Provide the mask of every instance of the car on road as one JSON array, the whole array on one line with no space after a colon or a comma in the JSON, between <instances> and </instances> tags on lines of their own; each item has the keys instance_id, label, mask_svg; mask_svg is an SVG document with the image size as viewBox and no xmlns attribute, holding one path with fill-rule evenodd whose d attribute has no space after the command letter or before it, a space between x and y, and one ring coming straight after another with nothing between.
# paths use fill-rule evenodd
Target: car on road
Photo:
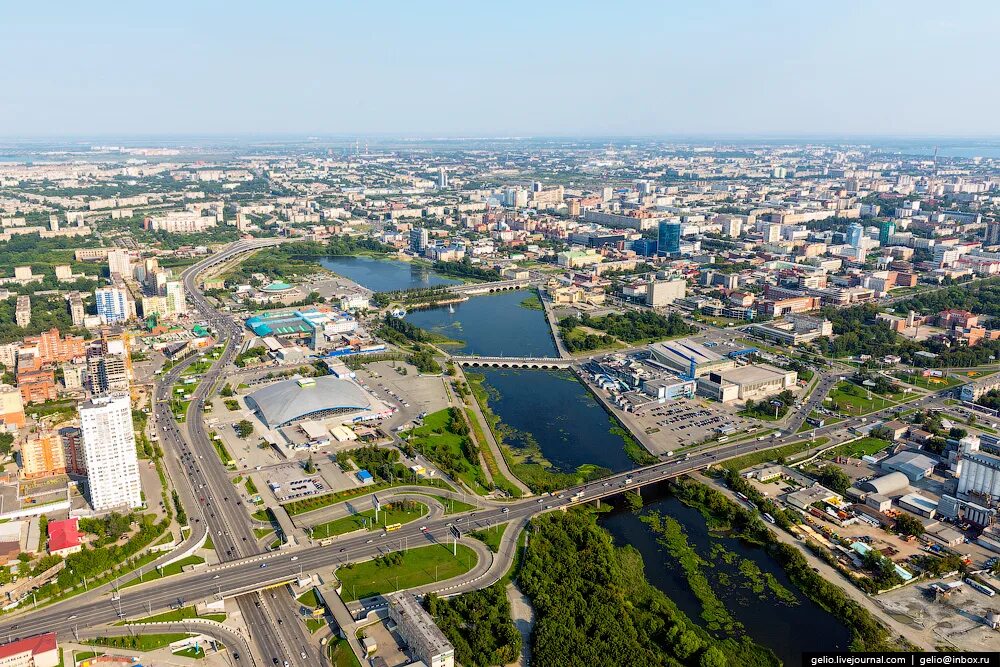
<instances>
[{"instance_id":1,"label":"car on road","mask_svg":"<svg viewBox=\"0 0 1000 667\"><path fill-rule=\"evenodd\" d=\"M267 567L267 563L261 563L260 568L262 569Z\"/></svg>"},{"instance_id":2,"label":"car on road","mask_svg":"<svg viewBox=\"0 0 1000 667\"><path fill-rule=\"evenodd\" d=\"M297 556L293 556L291 559L292 562L296 561L300 558Z\"/></svg>"}]
</instances>

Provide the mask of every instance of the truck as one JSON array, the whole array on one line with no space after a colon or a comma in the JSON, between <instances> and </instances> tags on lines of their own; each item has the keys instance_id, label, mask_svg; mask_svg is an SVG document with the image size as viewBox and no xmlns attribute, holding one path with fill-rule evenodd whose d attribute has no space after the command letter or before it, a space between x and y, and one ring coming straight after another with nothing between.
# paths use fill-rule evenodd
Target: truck
<instances>
[{"instance_id":1,"label":"truck","mask_svg":"<svg viewBox=\"0 0 1000 667\"><path fill-rule=\"evenodd\" d=\"M577 492L571 497L575 500L578 500L584 497L584 490L581 490Z\"/></svg>"}]
</instances>

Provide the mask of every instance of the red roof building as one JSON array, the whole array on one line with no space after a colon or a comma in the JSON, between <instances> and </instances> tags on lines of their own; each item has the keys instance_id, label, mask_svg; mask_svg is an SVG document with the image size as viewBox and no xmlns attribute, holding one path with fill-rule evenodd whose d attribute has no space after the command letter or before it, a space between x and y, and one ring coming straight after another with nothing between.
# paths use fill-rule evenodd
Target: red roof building
<instances>
[{"instance_id":1,"label":"red roof building","mask_svg":"<svg viewBox=\"0 0 1000 667\"><path fill-rule=\"evenodd\" d=\"M55 633L50 632L3 644L0 644L0 664L4 667L56 667L59 663L59 658Z\"/></svg>"},{"instance_id":2,"label":"red roof building","mask_svg":"<svg viewBox=\"0 0 1000 667\"><path fill-rule=\"evenodd\" d=\"M50 554L64 556L80 551L82 547L80 533L78 529L78 518L69 519L49 522L47 527L48 537L48 547Z\"/></svg>"}]
</instances>

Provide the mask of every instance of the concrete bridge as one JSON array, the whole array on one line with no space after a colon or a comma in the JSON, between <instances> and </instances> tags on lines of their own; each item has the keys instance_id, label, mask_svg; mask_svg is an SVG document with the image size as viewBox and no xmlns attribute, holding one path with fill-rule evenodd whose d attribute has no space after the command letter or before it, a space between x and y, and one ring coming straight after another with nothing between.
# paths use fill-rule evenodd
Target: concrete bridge
<instances>
[{"instance_id":1,"label":"concrete bridge","mask_svg":"<svg viewBox=\"0 0 1000 667\"><path fill-rule=\"evenodd\" d=\"M571 367L578 360L544 357L491 357L469 356L455 356L451 359L460 366L473 368L480 367L509 368L548 369L562 369Z\"/></svg>"},{"instance_id":2,"label":"concrete bridge","mask_svg":"<svg viewBox=\"0 0 1000 667\"><path fill-rule=\"evenodd\" d=\"M521 289L530 286L531 282L527 279L517 279L513 280L506 280L484 283L476 283L457 285L450 287L449 291L457 294L468 295L474 295Z\"/></svg>"}]
</instances>

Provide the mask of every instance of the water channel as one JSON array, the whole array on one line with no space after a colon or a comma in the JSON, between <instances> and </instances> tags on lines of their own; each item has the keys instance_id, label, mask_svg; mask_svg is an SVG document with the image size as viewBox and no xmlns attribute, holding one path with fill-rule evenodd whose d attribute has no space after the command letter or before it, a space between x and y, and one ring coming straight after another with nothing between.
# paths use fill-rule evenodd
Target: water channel
<instances>
[{"instance_id":1,"label":"water channel","mask_svg":"<svg viewBox=\"0 0 1000 667\"><path fill-rule=\"evenodd\" d=\"M335 273L375 292L390 291L429 287L446 284L457 284L462 281L435 273L426 264L361 256L332 256L319 259L319 263L325 268Z\"/></svg>"}]
</instances>

